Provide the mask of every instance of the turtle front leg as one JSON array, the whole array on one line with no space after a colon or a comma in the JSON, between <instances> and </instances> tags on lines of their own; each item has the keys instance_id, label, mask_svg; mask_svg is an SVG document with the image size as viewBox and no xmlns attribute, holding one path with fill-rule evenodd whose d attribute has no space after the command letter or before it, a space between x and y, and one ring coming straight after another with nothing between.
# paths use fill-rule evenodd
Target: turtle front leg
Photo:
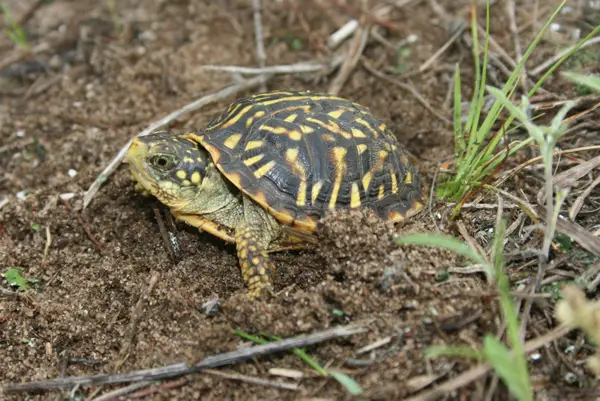
<instances>
[{"instance_id":1,"label":"turtle front leg","mask_svg":"<svg viewBox=\"0 0 600 401\"><path fill-rule=\"evenodd\" d=\"M236 229L235 234L235 238L239 262L241 266L242 277L248 288L248 294L251 299L256 299L261 297L271 290L271 285L270 274L274 270L274 266L269 257L264 243L264 232L251 227L246 222Z\"/></svg>"}]
</instances>

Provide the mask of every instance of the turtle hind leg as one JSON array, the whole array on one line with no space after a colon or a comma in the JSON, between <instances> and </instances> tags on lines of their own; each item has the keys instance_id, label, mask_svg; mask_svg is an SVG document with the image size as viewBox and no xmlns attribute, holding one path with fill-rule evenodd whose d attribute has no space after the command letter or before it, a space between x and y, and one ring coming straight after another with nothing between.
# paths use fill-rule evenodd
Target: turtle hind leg
<instances>
[{"instance_id":1,"label":"turtle hind leg","mask_svg":"<svg viewBox=\"0 0 600 401\"><path fill-rule=\"evenodd\" d=\"M254 229L247 224L244 224L236 229L235 238L238 258L241 268L243 279L248 288L248 294L251 299L261 298L271 291L272 287L270 276L275 268L268 255L266 247L262 243L261 239L263 238L260 231Z\"/></svg>"}]
</instances>

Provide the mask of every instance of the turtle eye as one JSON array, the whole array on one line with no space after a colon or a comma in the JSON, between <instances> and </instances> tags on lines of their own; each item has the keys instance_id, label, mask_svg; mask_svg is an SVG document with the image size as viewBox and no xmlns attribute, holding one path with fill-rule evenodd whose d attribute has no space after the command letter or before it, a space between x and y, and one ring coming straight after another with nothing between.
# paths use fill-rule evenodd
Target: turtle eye
<instances>
[{"instance_id":1,"label":"turtle eye","mask_svg":"<svg viewBox=\"0 0 600 401\"><path fill-rule=\"evenodd\" d=\"M151 162L153 166L159 169L164 170L168 170L172 168L175 164L175 160L172 156L166 155L162 154L164 155L157 155L153 157L152 156Z\"/></svg>"}]
</instances>

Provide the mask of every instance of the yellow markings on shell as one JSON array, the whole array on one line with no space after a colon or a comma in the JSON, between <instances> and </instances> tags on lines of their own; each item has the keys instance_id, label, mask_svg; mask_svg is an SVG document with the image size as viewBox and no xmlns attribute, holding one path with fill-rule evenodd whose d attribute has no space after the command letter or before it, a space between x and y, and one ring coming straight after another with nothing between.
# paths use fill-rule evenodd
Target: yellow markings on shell
<instances>
[{"instance_id":1,"label":"yellow markings on shell","mask_svg":"<svg viewBox=\"0 0 600 401\"><path fill-rule=\"evenodd\" d=\"M248 128L251 126L255 119L258 119L264 117L265 113L265 112L261 110L262 111L257 111L253 116L247 119L246 124L246 128Z\"/></svg>"},{"instance_id":2,"label":"yellow markings on shell","mask_svg":"<svg viewBox=\"0 0 600 401\"><path fill-rule=\"evenodd\" d=\"M380 184L378 192L378 196L377 198L378 200L382 200L385 194L385 188L384 184Z\"/></svg>"},{"instance_id":3,"label":"yellow markings on shell","mask_svg":"<svg viewBox=\"0 0 600 401\"><path fill-rule=\"evenodd\" d=\"M367 121L361 118L359 118L355 120L356 122L357 123L362 125L366 127L371 133L374 137L378 137L379 134L378 133Z\"/></svg>"},{"instance_id":4,"label":"yellow markings on shell","mask_svg":"<svg viewBox=\"0 0 600 401\"><path fill-rule=\"evenodd\" d=\"M394 170L390 170L390 174L392 183L392 193L396 194L398 191L398 184L396 174Z\"/></svg>"},{"instance_id":5,"label":"yellow markings on shell","mask_svg":"<svg viewBox=\"0 0 600 401\"><path fill-rule=\"evenodd\" d=\"M387 127L385 123L383 123L379 125L378 128L381 131L385 131Z\"/></svg>"},{"instance_id":6,"label":"yellow markings on shell","mask_svg":"<svg viewBox=\"0 0 600 401\"><path fill-rule=\"evenodd\" d=\"M197 184L201 182L201 176L199 172L194 172L191 176L191 181L193 184Z\"/></svg>"},{"instance_id":7,"label":"yellow markings on shell","mask_svg":"<svg viewBox=\"0 0 600 401\"><path fill-rule=\"evenodd\" d=\"M290 139L291 139L295 141L299 141L302 139L302 135L301 132L294 130L290 131L289 131L288 135Z\"/></svg>"},{"instance_id":8,"label":"yellow markings on shell","mask_svg":"<svg viewBox=\"0 0 600 401\"><path fill-rule=\"evenodd\" d=\"M254 176L258 179L265 175L266 174L275 166L276 162L272 160L270 161L259 168L254 172Z\"/></svg>"},{"instance_id":9,"label":"yellow markings on shell","mask_svg":"<svg viewBox=\"0 0 600 401\"><path fill-rule=\"evenodd\" d=\"M370 171L365 174L364 175L362 179L362 183L364 191L367 192L371 182L372 178L372 174Z\"/></svg>"},{"instance_id":10,"label":"yellow markings on shell","mask_svg":"<svg viewBox=\"0 0 600 401\"><path fill-rule=\"evenodd\" d=\"M331 197L329 203L329 209L334 209L336 204L343 177L346 169L345 158L347 151L347 149L343 147L335 147L332 149L333 155L333 163L335 171L335 177Z\"/></svg>"},{"instance_id":11,"label":"yellow markings on shell","mask_svg":"<svg viewBox=\"0 0 600 401\"><path fill-rule=\"evenodd\" d=\"M369 147L365 144L358 144L357 146L357 150L359 154L361 154L365 152L368 148Z\"/></svg>"},{"instance_id":12,"label":"yellow markings on shell","mask_svg":"<svg viewBox=\"0 0 600 401\"><path fill-rule=\"evenodd\" d=\"M241 186L241 177L239 174L235 173L231 173L227 175L227 178L238 188L242 187Z\"/></svg>"},{"instance_id":13,"label":"yellow markings on shell","mask_svg":"<svg viewBox=\"0 0 600 401\"><path fill-rule=\"evenodd\" d=\"M324 134L323 133L322 138L325 142L333 143L331 142L336 142L336 139L333 135L329 134Z\"/></svg>"},{"instance_id":14,"label":"yellow markings on shell","mask_svg":"<svg viewBox=\"0 0 600 401\"><path fill-rule=\"evenodd\" d=\"M352 134L340 128L338 124L333 121L325 122L321 120L310 117L309 116L306 120L322 127L328 131L342 136L347 139L352 139Z\"/></svg>"},{"instance_id":15,"label":"yellow markings on shell","mask_svg":"<svg viewBox=\"0 0 600 401\"><path fill-rule=\"evenodd\" d=\"M263 141L258 140L254 140L248 142L245 148L246 151L257 148L263 146Z\"/></svg>"},{"instance_id":16,"label":"yellow markings on shell","mask_svg":"<svg viewBox=\"0 0 600 401\"><path fill-rule=\"evenodd\" d=\"M284 127L281 126L273 127L266 125L261 125L259 128L264 131L279 135L288 133L289 130Z\"/></svg>"},{"instance_id":17,"label":"yellow markings on shell","mask_svg":"<svg viewBox=\"0 0 600 401\"><path fill-rule=\"evenodd\" d=\"M290 166L292 170L300 179L297 198L296 202L297 206L305 206L306 202L307 184L306 176L306 172L302 164L298 162L299 148L291 148L286 151L285 157L286 161Z\"/></svg>"},{"instance_id":18,"label":"yellow markings on shell","mask_svg":"<svg viewBox=\"0 0 600 401\"><path fill-rule=\"evenodd\" d=\"M314 129L311 127L304 125L300 125L300 128L303 134L309 134L314 132Z\"/></svg>"},{"instance_id":19,"label":"yellow markings on shell","mask_svg":"<svg viewBox=\"0 0 600 401\"><path fill-rule=\"evenodd\" d=\"M406 171L406 173L405 177L403 181L406 184L412 184L413 179L412 174L410 171Z\"/></svg>"},{"instance_id":20,"label":"yellow markings on shell","mask_svg":"<svg viewBox=\"0 0 600 401\"><path fill-rule=\"evenodd\" d=\"M323 185L323 181L320 180L320 181L315 182L312 187L311 200L312 204L314 205L316 201L320 191L322 189Z\"/></svg>"},{"instance_id":21,"label":"yellow markings on shell","mask_svg":"<svg viewBox=\"0 0 600 401\"><path fill-rule=\"evenodd\" d=\"M328 113L327 114L331 117L336 119L340 118L342 114L343 114L345 110L341 109L337 109L339 110L332 111Z\"/></svg>"},{"instance_id":22,"label":"yellow markings on shell","mask_svg":"<svg viewBox=\"0 0 600 401\"><path fill-rule=\"evenodd\" d=\"M351 198L350 207L352 208L356 208L360 206L361 205L360 194L358 185L355 181L353 184L352 182L351 193Z\"/></svg>"},{"instance_id":23,"label":"yellow markings on shell","mask_svg":"<svg viewBox=\"0 0 600 401\"><path fill-rule=\"evenodd\" d=\"M284 121L289 122L290 122L290 123L295 121L295 120L298 116L298 115L294 113L292 114L291 114L287 117L284 119Z\"/></svg>"},{"instance_id":24,"label":"yellow markings on shell","mask_svg":"<svg viewBox=\"0 0 600 401\"><path fill-rule=\"evenodd\" d=\"M264 156L264 154L259 154L243 161L243 162L246 166L250 166L256 163L261 160Z\"/></svg>"},{"instance_id":25,"label":"yellow markings on shell","mask_svg":"<svg viewBox=\"0 0 600 401\"><path fill-rule=\"evenodd\" d=\"M239 142L242 136L241 134L234 134L230 136L224 141L224 145L229 148L232 149L234 149Z\"/></svg>"},{"instance_id":26,"label":"yellow markings on shell","mask_svg":"<svg viewBox=\"0 0 600 401\"><path fill-rule=\"evenodd\" d=\"M182 180L186 179L187 175L187 172L184 170L178 170L176 173L177 179L178 177L181 181Z\"/></svg>"},{"instance_id":27,"label":"yellow markings on shell","mask_svg":"<svg viewBox=\"0 0 600 401\"><path fill-rule=\"evenodd\" d=\"M304 96L294 96L284 97L277 99L264 101L260 104L266 105L270 105L284 102L288 102L295 103L299 101L306 100L311 100L315 101L320 100L332 100L345 101L345 99L333 96L324 96L306 95ZM307 106L300 106L297 108L305 107L309 107Z\"/></svg>"},{"instance_id":28,"label":"yellow markings on shell","mask_svg":"<svg viewBox=\"0 0 600 401\"><path fill-rule=\"evenodd\" d=\"M253 106L249 105L237 113L235 113L236 110L232 111L229 115L230 116L234 116L226 122L222 124L221 125L221 129L227 128L233 125L238 122L241 118L251 110Z\"/></svg>"},{"instance_id":29,"label":"yellow markings on shell","mask_svg":"<svg viewBox=\"0 0 600 401\"><path fill-rule=\"evenodd\" d=\"M366 134L361 130L356 128L352 128L351 131L353 137L356 138L366 138Z\"/></svg>"},{"instance_id":30,"label":"yellow markings on shell","mask_svg":"<svg viewBox=\"0 0 600 401\"><path fill-rule=\"evenodd\" d=\"M252 264L257 265L260 263L260 259L258 257L254 257L253 259L252 257Z\"/></svg>"}]
</instances>

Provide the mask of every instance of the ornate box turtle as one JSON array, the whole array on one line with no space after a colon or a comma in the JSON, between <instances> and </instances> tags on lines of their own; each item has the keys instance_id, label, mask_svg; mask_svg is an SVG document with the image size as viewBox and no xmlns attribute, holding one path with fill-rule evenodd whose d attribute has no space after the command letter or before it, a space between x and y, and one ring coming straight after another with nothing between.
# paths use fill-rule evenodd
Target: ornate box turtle
<instances>
[{"instance_id":1,"label":"ornate box turtle","mask_svg":"<svg viewBox=\"0 0 600 401\"><path fill-rule=\"evenodd\" d=\"M231 243L235 243L243 275L251 298L260 297L270 286L269 274L275 269L267 253L288 249L296 249L311 243L318 221L328 210L364 207L372 208L380 218L392 223L400 222L422 210L419 176L384 123L377 120L367 108L344 99L319 93L275 91L237 100L223 113L200 131L177 135L167 132L157 132L134 140L125 158L137 186L169 207L176 218Z\"/></svg>"}]
</instances>

